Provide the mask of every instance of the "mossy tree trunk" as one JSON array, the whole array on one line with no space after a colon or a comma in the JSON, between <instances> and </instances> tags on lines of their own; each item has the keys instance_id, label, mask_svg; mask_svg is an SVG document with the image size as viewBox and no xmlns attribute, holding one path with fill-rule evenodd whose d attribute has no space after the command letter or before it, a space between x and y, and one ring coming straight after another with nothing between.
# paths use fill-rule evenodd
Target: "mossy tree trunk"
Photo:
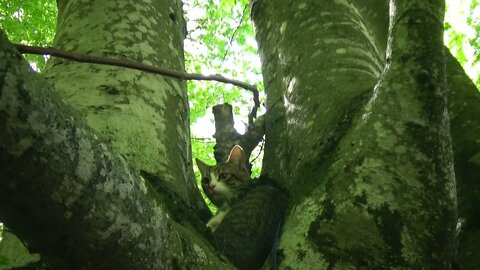
<instances>
[{"instance_id":1,"label":"mossy tree trunk","mask_svg":"<svg viewBox=\"0 0 480 270\"><path fill-rule=\"evenodd\" d=\"M480 202L480 120L480 93L474 84L464 71L458 62L451 54L447 52L446 57L448 92L448 105L451 127L452 144L454 153L455 174L456 178L458 207L457 239L458 249L458 263L461 269L476 269L480 263L480 250L478 246L480 242Z\"/></svg>"},{"instance_id":2,"label":"mossy tree trunk","mask_svg":"<svg viewBox=\"0 0 480 270\"><path fill-rule=\"evenodd\" d=\"M0 165L0 219L17 235L27 243L31 251L40 253L47 264L56 269L163 269L200 267L214 269L229 267L214 251L205 235L204 225L192 217L206 209L193 179L189 138L188 107L185 82L160 76L117 67L76 63L60 59L51 59L43 75L49 84L31 70L2 32L1 40L0 83ZM185 28L180 1L58 1L59 13L55 46L66 51L130 60L183 71L183 41ZM151 185L138 174L141 169L148 175Z\"/></svg>"},{"instance_id":3,"label":"mossy tree trunk","mask_svg":"<svg viewBox=\"0 0 480 270\"><path fill-rule=\"evenodd\" d=\"M185 81L119 67L80 63L53 57L48 63L44 73L49 82L64 98L66 102L81 112L90 126L94 128L102 138L112 143L114 150L121 154L138 170L142 170L159 175L185 200L194 205L201 200L194 185L189 131L188 106ZM184 70L183 40L185 35L185 23L183 16L181 1L156 1L150 4L139 1L58 1L58 15L56 33L53 46L62 50L85 54L133 61L180 71Z\"/></svg>"},{"instance_id":4,"label":"mossy tree trunk","mask_svg":"<svg viewBox=\"0 0 480 270\"><path fill-rule=\"evenodd\" d=\"M456 190L447 103L444 48L443 43L443 1L389 1L347 1L258 1L252 1L252 17L256 27L267 94L266 143L263 172L280 181L290 192L291 197L280 245L283 255L281 267L289 269L306 269L313 264L322 269L380 269L395 267L410 269L424 268L448 269L455 263ZM474 188L468 197L468 203L478 201L478 161L472 160L478 151L468 151L462 145L464 155L455 168L470 166L475 179L463 172L464 185ZM460 128L460 119L453 117L460 108L450 103L452 125L478 138L478 124ZM478 143L459 133L452 133L465 139L477 150ZM478 93L469 88L471 95L475 97L468 105L478 104ZM464 112L460 118L478 123ZM458 146L463 139L453 137L454 146ZM467 219L479 217L472 209ZM470 94L461 94L457 102ZM456 65L450 72L460 72ZM465 104L461 109L469 111Z\"/></svg>"},{"instance_id":5,"label":"mossy tree trunk","mask_svg":"<svg viewBox=\"0 0 480 270\"><path fill-rule=\"evenodd\" d=\"M178 196L168 194L166 189L157 193L133 167L92 129L78 112L67 105L64 101L42 77L32 71L3 33L0 35L0 84L0 165L0 218L11 231L24 240L31 252L40 253L44 261L53 269L167 269L200 267L214 269L228 267L224 261L220 260L205 236L204 225L192 217L196 213ZM149 175L149 179L159 179Z\"/></svg>"}]
</instances>

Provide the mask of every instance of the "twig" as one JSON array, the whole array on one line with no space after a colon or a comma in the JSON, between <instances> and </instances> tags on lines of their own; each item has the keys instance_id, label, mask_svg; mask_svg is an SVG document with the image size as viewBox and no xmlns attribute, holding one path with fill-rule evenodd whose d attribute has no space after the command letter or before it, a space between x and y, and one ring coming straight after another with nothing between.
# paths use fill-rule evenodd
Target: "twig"
<instances>
[{"instance_id":1,"label":"twig","mask_svg":"<svg viewBox=\"0 0 480 270\"><path fill-rule=\"evenodd\" d=\"M237 26L231 36L228 43L227 48L223 56L222 61L222 65L224 60L225 61L226 58L232 45L233 40L240 27L241 26L246 13L246 10L248 6L248 4L246 4L242 12L242 15L239 21Z\"/></svg>"},{"instance_id":2,"label":"twig","mask_svg":"<svg viewBox=\"0 0 480 270\"><path fill-rule=\"evenodd\" d=\"M257 156L249 163L253 166L253 163L256 162L254 161L258 159L262 152L264 147L265 141L266 140L262 139L262 142L260 146L260 149Z\"/></svg>"},{"instance_id":3,"label":"twig","mask_svg":"<svg viewBox=\"0 0 480 270\"><path fill-rule=\"evenodd\" d=\"M192 137L191 139L193 140L206 142L209 143L207 142L212 142L215 140L211 138L207 138L199 137L201 138L197 137Z\"/></svg>"},{"instance_id":4,"label":"twig","mask_svg":"<svg viewBox=\"0 0 480 270\"><path fill-rule=\"evenodd\" d=\"M255 118L258 107L260 106L258 89L253 85L234 79L227 78L219 74L211 75L205 75L193 73L189 73L152 66L120 59L114 59L88 55L84 55L67 52L53 48L49 48L19 44L15 44L19 53L26 54L49 55L79 62L117 66L134 69L157 74L163 75L168 77L177 78L181 80L195 80L214 81L231 84L240 87L253 93L254 106L249 116L253 123L253 118Z\"/></svg>"}]
</instances>

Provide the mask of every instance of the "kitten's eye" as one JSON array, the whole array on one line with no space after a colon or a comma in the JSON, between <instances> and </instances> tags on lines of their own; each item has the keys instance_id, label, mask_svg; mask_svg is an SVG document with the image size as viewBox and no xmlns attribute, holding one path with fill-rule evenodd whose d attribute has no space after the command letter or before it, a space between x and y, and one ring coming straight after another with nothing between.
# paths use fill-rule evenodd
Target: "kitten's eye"
<instances>
[{"instance_id":1,"label":"kitten's eye","mask_svg":"<svg viewBox=\"0 0 480 270\"><path fill-rule=\"evenodd\" d=\"M220 179L226 179L228 176L228 174L226 173L220 173L219 178Z\"/></svg>"}]
</instances>

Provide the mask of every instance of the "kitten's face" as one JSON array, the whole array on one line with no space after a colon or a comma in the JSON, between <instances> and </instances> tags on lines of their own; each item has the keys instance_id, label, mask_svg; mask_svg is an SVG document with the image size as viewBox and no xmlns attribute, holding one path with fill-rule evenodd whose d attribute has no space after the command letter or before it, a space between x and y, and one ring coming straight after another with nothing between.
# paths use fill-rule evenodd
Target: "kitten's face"
<instances>
[{"instance_id":1,"label":"kitten's face","mask_svg":"<svg viewBox=\"0 0 480 270\"><path fill-rule=\"evenodd\" d=\"M202 188L209 199L216 205L220 207L226 203L231 204L253 185L249 174L245 166L245 160L243 151L240 147L236 146L231 151L228 161L220 163L214 166L210 166L197 159L197 164L202 175Z\"/></svg>"},{"instance_id":2,"label":"kitten's face","mask_svg":"<svg viewBox=\"0 0 480 270\"><path fill-rule=\"evenodd\" d=\"M236 167L226 162L210 167L209 173L204 176L202 174L202 187L207 196L208 196L215 205L220 206L226 202L233 202L245 189L249 187L250 182L250 178L247 171Z\"/></svg>"}]
</instances>

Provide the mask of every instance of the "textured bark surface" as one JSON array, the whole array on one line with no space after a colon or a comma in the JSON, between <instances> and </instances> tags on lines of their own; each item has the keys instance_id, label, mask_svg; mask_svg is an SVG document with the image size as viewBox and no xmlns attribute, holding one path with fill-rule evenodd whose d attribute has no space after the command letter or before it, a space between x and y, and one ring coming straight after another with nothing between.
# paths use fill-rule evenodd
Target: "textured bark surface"
<instances>
[{"instance_id":1,"label":"textured bark surface","mask_svg":"<svg viewBox=\"0 0 480 270\"><path fill-rule=\"evenodd\" d=\"M268 111L266 126L266 143L264 168L267 173L277 179L290 191L292 198L280 245L283 255L281 269L306 269L314 265L319 269L348 269L352 268L379 269L394 267L413 269L425 266L447 270L454 258L455 193L448 121L446 110L442 31L443 14L442 1L391 1L389 41L386 45L385 27L367 27L384 18L385 5L376 5L376 9L367 10L366 5L380 1L370 1L364 6L358 1L303 1L292 4L288 1L259 1L252 2L253 17L256 27L266 86ZM387 63L381 53L388 45Z\"/></svg>"},{"instance_id":2,"label":"textured bark surface","mask_svg":"<svg viewBox=\"0 0 480 270\"><path fill-rule=\"evenodd\" d=\"M180 224L173 220L175 213L171 213L162 201L154 199L154 193L148 190L145 180L131 170L123 158L113 152L109 144L98 138L75 110L67 106L45 81L32 71L2 33L0 43L0 131L0 165L0 216L2 221L17 235L27 242L32 251L40 251L52 268L59 269L191 269L195 267L206 269L218 269L229 266L220 261L206 240L187 224Z\"/></svg>"},{"instance_id":3,"label":"textured bark surface","mask_svg":"<svg viewBox=\"0 0 480 270\"><path fill-rule=\"evenodd\" d=\"M480 201L480 120L480 93L471 80L466 74L458 62L451 54L447 52L446 57L448 92L448 106L451 125L452 140L455 164L455 170L457 185L458 209L458 263L461 269L474 269L480 265L480 249L478 248L480 241Z\"/></svg>"},{"instance_id":4,"label":"textured bark surface","mask_svg":"<svg viewBox=\"0 0 480 270\"><path fill-rule=\"evenodd\" d=\"M269 111L266 121L267 146L265 150L264 163L268 164L264 169L264 173L282 182L285 186L294 188L299 186L292 180L309 176L302 176L306 171L303 167L312 166L317 168L316 163L324 158L348 125L346 117L364 93L369 92L380 74L383 64L382 59L368 30L360 19L359 15L354 7L343 1L302 1L291 4L287 1L255 1L252 8L252 16L255 22L262 61L265 86L269 89L267 97L267 106Z\"/></svg>"},{"instance_id":5,"label":"textured bark surface","mask_svg":"<svg viewBox=\"0 0 480 270\"><path fill-rule=\"evenodd\" d=\"M194 183L189 132L188 106L185 82L175 79L129 69L109 66L80 63L52 57L49 62L44 74L51 84L63 97L70 104L82 113L89 125L93 127L102 138L111 142L114 149L137 168L161 176L182 198L193 206L202 205L202 200ZM183 41L185 33L185 24L182 11L181 1L133 1L129 0L113 1L59 1L57 26L54 47L67 51L119 59L124 59L180 71L184 71Z\"/></svg>"}]
</instances>

